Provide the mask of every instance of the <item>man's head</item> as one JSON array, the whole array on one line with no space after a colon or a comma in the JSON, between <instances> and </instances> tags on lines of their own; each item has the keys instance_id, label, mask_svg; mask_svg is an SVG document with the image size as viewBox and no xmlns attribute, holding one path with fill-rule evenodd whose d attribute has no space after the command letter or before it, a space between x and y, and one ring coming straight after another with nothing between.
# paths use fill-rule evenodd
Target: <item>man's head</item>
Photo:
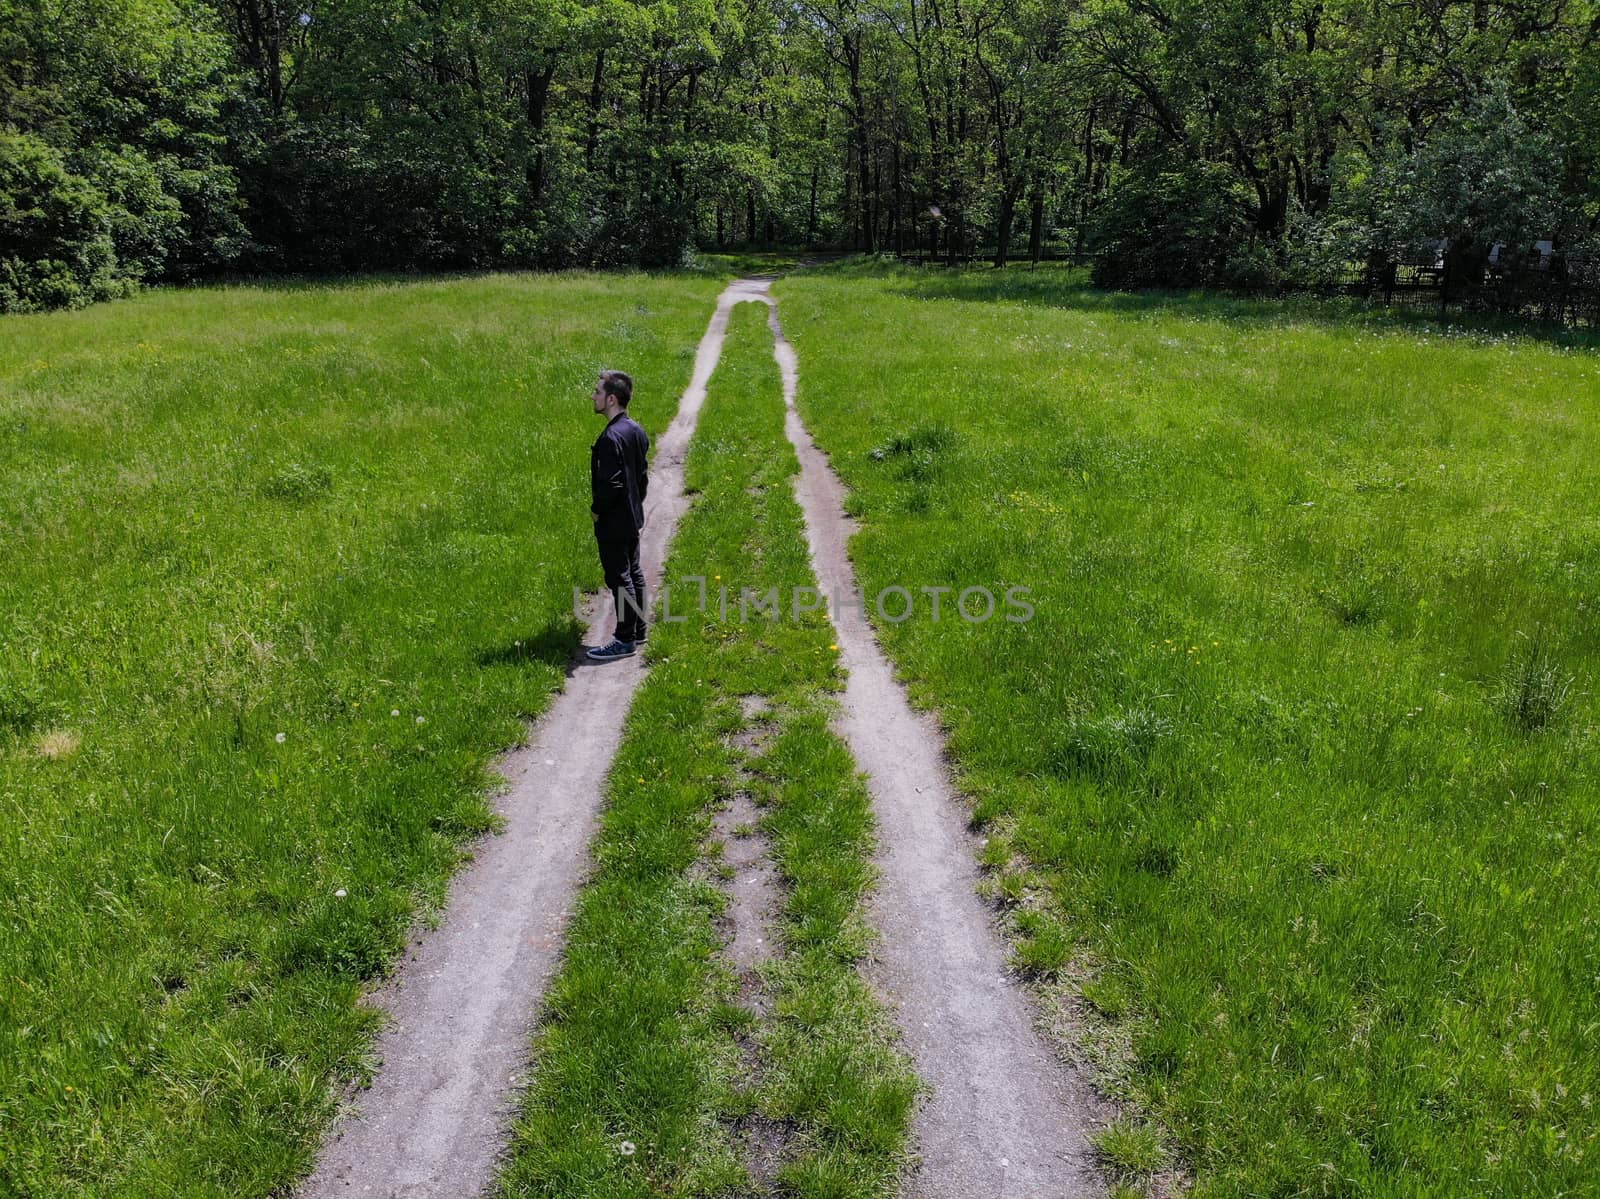
<instances>
[{"instance_id":1,"label":"man's head","mask_svg":"<svg viewBox=\"0 0 1600 1199\"><path fill-rule=\"evenodd\" d=\"M632 380L627 373L615 369L600 372L592 398L595 413L613 415L626 411L631 400Z\"/></svg>"}]
</instances>

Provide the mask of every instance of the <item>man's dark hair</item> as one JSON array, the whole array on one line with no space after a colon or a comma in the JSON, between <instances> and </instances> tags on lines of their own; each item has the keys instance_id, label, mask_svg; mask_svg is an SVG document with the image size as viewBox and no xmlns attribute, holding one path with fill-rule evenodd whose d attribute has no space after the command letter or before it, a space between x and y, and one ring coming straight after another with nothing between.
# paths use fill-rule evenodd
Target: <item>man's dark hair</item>
<instances>
[{"instance_id":1,"label":"man's dark hair","mask_svg":"<svg viewBox=\"0 0 1600 1199\"><path fill-rule=\"evenodd\" d=\"M632 379L627 373L617 370L605 370L600 373L600 383L603 391L616 399L620 406L626 410L631 400Z\"/></svg>"}]
</instances>

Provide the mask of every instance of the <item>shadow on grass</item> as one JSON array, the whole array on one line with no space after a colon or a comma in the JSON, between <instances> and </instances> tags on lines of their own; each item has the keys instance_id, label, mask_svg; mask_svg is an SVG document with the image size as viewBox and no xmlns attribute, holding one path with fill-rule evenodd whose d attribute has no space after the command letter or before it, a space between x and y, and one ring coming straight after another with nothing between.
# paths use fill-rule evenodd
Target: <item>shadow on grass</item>
<instances>
[{"instance_id":1,"label":"shadow on grass","mask_svg":"<svg viewBox=\"0 0 1600 1199\"><path fill-rule=\"evenodd\" d=\"M700 251L695 254L693 264L685 269L692 273L718 276L730 273L737 276L760 275L776 276L791 271L802 263L802 251Z\"/></svg>"},{"instance_id":2,"label":"shadow on grass","mask_svg":"<svg viewBox=\"0 0 1600 1199\"><path fill-rule=\"evenodd\" d=\"M1048 263L1032 269L1026 262L995 270L992 266L910 267L874 258L858 257L815 267L815 274L845 278L867 277L897 280L890 290L907 298L977 303L1008 302L1143 320L1173 318L1263 328L1309 323L1340 331L1418 333L1479 339L1517 338L1584 350L1600 350L1600 330L1565 328L1494 315L1453 312L1441 319L1434 306L1386 306L1362 299L1296 294L1272 299L1203 291L1108 291L1092 287L1087 268Z\"/></svg>"},{"instance_id":3,"label":"shadow on grass","mask_svg":"<svg viewBox=\"0 0 1600 1199\"><path fill-rule=\"evenodd\" d=\"M580 663L582 651L581 640L584 629L571 616L550 622L534 634L505 645L480 651L476 659L478 666L485 667L541 664L562 670L569 678Z\"/></svg>"},{"instance_id":4,"label":"shadow on grass","mask_svg":"<svg viewBox=\"0 0 1600 1199\"><path fill-rule=\"evenodd\" d=\"M607 266L552 268L528 266L487 269L382 269L345 271L261 273L223 272L181 283L152 285L142 290L146 293L161 292L180 293L222 286L268 292L340 291L389 288L412 285L464 283L491 279L536 276L594 275L623 277L650 276L722 277L732 267L709 268L705 266L653 267L619 265Z\"/></svg>"}]
</instances>

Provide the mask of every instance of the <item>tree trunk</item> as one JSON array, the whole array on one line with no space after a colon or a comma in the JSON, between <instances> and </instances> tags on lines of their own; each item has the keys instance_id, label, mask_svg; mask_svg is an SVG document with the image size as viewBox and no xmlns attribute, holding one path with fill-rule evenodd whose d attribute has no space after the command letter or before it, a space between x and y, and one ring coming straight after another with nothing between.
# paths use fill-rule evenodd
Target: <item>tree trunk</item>
<instances>
[{"instance_id":1,"label":"tree trunk","mask_svg":"<svg viewBox=\"0 0 1600 1199\"><path fill-rule=\"evenodd\" d=\"M603 94L605 48L596 51L591 88L588 101L588 120L585 150L585 168L592 171L598 142L599 112Z\"/></svg>"},{"instance_id":2,"label":"tree trunk","mask_svg":"<svg viewBox=\"0 0 1600 1199\"><path fill-rule=\"evenodd\" d=\"M540 73L529 71L526 76L527 96L527 118L531 135L536 145L535 157L529 178L530 200L536 206L543 192L547 166L544 131L548 106L549 91L556 65L552 59Z\"/></svg>"},{"instance_id":3,"label":"tree trunk","mask_svg":"<svg viewBox=\"0 0 1600 1199\"><path fill-rule=\"evenodd\" d=\"M870 166L866 154L866 133L863 125L861 135L860 152L858 156L859 186L858 202L860 206L862 239L860 248L867 254L873 253L875 249L873 233L873 214L870 190Z\"/></svg>"},{"instance_id":4,"label":"tree trunk","mask_svg":"<svg viewBox=\"0 0 1600 1199\"><path fill-rule=\"evenodd\" d=\"M852 134L856 150L858 179L859 231L859 248L868 255L874 252L873 208L871 194L871 159L869 135L864 96L861 85L861 33L845 35L844 46L848 70L848 86L852 107Z\"/></svg>"},{"instance_id":5,"label":"tree trunk","mask_svg":"<svg viewBox=\"0 0 1600 1199\"><path fill-rule=\"evenodd\" d=\"M808 246L814 245L817 237L817 214L818 168L813 164L810 177L810 188L806 239Z\"/></svg>"},{"instance_id":6,"label":"tree trunk","mask_svg":"<svg viewBox=\"0 0 1600 1199\"><path fill-rule=\"evenodd\" d=\"M282 68L282 32L281 17L276 6L270 3L263 5L257 0L236 0L232 7L237 25L237 36L243 44L244 55L256 73L265 91L272 114L277 118L283 115L285 104L285 91Z\"/></svg>"},{"instance_id":7,"label":"tree trunk","mask_svg":"<svg viewBox=\"0 0 1600 1199\"><path fill-rule=\"evenodd\" d=\"M847 148L845 168L843 175L844 184L842 204L844 212L851 214L851 234L850 245L855 246L859 240L858 211L855 206L854 191L855 172L851 160L854 150Z\"/></svg>"},{"instance_id":8,"label":"tree trunk","mask_svg":"<svg viewBox=\"0 0 1600 1199\"><path fill-rule=\"evenodd\" d=\"M1002 197L998 221L997 242L994 265L998 270L1007 266L1016 205L1016 197L1012 189L1007 189Z\"/></svg>"},{"instance_id":9,"label":"tree trunk","mask_svg":"<svg viewBox=\"0 0 1600 1199\"><path fill-rule=\"evenodd\" d=\"M878 229L883 223L883 160L882 155L873 154L872 159L872 238L882 246L882 239L878 239Z\"/></svg>"},{"instance_id":10,"label":"tree trunk","mask_svg":"<svg viewBox=\"0 0 1600 1199\"><path fill-rule=\"evenodd\" d=\"M1030 255L1031 263L1036 266L1042 260L1044 213L1045 202L1042 190L1036 190L1033 194L1030 229Z\"/></svg>"},{"instance_id":11,"label":"tree trunk","mask_svg":"<svg viewBox=\"0 0 1600 1199\"><path fill-rule=\"evenodd\" d=\"M896 137L892 146L892 192L890 229L891 247L897 255L903 250L901 231L902 205L902 171L900 138Z\"/></svg>"}]
</instances>

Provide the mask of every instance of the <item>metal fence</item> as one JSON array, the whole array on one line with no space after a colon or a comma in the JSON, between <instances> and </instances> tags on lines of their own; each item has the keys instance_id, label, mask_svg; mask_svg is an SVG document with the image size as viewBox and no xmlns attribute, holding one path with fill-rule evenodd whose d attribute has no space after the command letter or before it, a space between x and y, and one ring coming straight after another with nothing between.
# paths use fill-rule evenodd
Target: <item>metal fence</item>
<instances>
[{"instance_id":1,"label":"metal fence","mask_svg":"<svg viewBox=\"0 0 1600 1199\"><path fill-rule=\"evenodd\" d=\"M1388 304L1435 308L1442 313L1480 313L1539 323L1600 329L1600 263L1550 254L1515 263L1479 262L1458 266L1438 262L1385 264L1340 284L1336 290Z\"/></svg>"}]
</instances>

